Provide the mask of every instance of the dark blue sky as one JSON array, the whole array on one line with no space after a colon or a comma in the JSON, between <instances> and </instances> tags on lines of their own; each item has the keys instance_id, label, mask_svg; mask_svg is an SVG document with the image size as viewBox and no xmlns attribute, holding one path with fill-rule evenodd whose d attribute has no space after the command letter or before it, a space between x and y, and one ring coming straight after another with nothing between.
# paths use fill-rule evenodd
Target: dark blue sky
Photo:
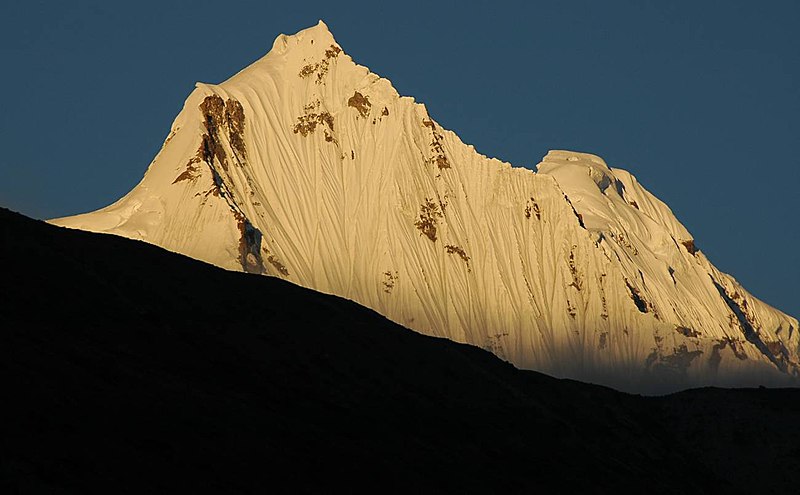
<instances>
[{"instance_id":1,"label":"dark blue sky","mask_svg":"<svg viewBox=\"0 0 800 495\"><path fill-rule=\"evenodd\" d=\"M334 2L226 2L19 2L1 7L0 30L2 109L0 116L0 204L40 219L97 209L116 200L138 182L196 81L219 83L267 52L278 33L290 34L324 19L345 51L361 64L390 79L399 92L425 102L432 116L484 153L524 166L534 166L548 149L563 148L600 154L611 166L626 168L674 210L714 264L733 275L758 297L799 317L800 248L798 209L800 178L800 8L797 2L686 1L574 2L402 2L366 4Z\"/></svg>"}]
</instances>

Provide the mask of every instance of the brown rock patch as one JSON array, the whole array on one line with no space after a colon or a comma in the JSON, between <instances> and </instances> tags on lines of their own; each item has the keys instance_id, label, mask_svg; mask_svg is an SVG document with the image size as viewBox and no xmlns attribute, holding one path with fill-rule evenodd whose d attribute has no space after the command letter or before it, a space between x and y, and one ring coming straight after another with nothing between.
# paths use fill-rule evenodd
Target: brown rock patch
<instances>
[{"instance_id":1,"label":"brown rock patch","mask_svg":"<svg viewBox=\"0 0 800 495\"><path fill-rule=\"evenodd\" d=\"M442 218L442 214L439 209L439 205L430 198L425 198L425 202L420 207L419 217L414 224L416 227L420 231L433 242L436 242L437 238L437 230L438 218Z\"/></svg>"},{"instance_id":2,"label":"brown rock patch","mask_svg":"<svg viewBox=\"0 0 800 495\"><path fill-rule=\"evenodd\" d=\"M366 118L369 113L371 105L368 96L363 95L359 92L355 91L353 96L348 99L348 106L356 109L362 117Z\"/></svg>"}]
</instances>

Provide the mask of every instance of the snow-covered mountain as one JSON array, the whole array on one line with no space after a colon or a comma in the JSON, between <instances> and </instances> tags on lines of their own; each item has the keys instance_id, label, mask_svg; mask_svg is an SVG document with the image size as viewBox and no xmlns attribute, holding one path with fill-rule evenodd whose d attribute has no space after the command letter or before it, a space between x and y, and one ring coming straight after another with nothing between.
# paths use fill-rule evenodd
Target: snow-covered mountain
<instances>
[{"instance_id":1,"label":"snow-covered mountain","mask_svg":"<svg viewBox=\"0 0 800 495\"><path fill-rule=\"evenodd\" d=\"M800 370L798 321L761 302L709 262L671 211L624 170L609 167L598 156L570 151L550 151L534 172L483 156L431 118L424 105L399 95L389 82L356 63L343 52L323 22L292 36L280 35L267 55L220 85L198 84L187 100L163 146L138 186L117 202L96 212L53 220L54 224L140 239L225 268L281 277L304 286L355 300L416 331L483 347L521 367L641 392L660 392L701 385L795 384Z\"/></svg>"}]
</instances>

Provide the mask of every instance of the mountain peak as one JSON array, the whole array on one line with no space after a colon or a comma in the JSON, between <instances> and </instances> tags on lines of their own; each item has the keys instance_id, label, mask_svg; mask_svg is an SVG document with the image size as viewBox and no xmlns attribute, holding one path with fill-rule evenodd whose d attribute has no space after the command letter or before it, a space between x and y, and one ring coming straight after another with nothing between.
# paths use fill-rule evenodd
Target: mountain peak
<instances>
[{"instance_id":1,"label":"mountain peak","mask_svg":"<svg viewBox=\"0 0 800 495\"><path fill-rule=\"evenodd\" d=\"M293 72L303 73L307 76L313 73L318 77L322 77L326 72L334 58L344 54L325 23L321 20L315 25L304 29L292 35L281 34L276 37L270 51L262 57L221 84L229 88L243 82L242 89L270 80L278 73L289 74Z\"/></svg>"},{"instance_id":2,"label":"mountain peak","mask_svg":"<svg viewBox=\"0 0 800 495\"><path fill-rule=\"evenodd\" d=\"M786 383L800 371L800 334L797 321L754 298L731 277L718 271L695 246L693 238L667 207L625 171L611 167L593 154L555 150L544 156L536 174L484 156L433 120L423 105L399 96L389 82L346 56L322 21L292 36L280 35L272 52L220 85L201 85L190 96L140 185L118 202L97 212L54 221L59 224L140 239L230 269L277 276L304 286L357 301L416 331L483 347L517 366L640 392L660 392L701 385L749 385Z\"/></svg>"},{"instance_id":3,"label":"mountain peak","mask_svg":"<svg viewBox=\"0 0 800 495\"><path fill-rule=\"evenodd\" d=\"M292 36L302 39L308 39L310 43L335 43L333 35L328 26L324 21L320 19L317 24L301 30Z\"/></svg>"},{"instance_id":4,"label":"mountain peak","mask_svg":"<svg viewBox=\"0 0 800 495\"><path fill-rule=\"evenodd\" d=\"M301 49L312 51L316 48L316 51L323 51L331 45L338 45L327 25L324 21L319 20L317 24L301 30L292 35L280 34L274 41L272 50L283 54L286 50L297 47Z\"/></svg>"}]
</instances>

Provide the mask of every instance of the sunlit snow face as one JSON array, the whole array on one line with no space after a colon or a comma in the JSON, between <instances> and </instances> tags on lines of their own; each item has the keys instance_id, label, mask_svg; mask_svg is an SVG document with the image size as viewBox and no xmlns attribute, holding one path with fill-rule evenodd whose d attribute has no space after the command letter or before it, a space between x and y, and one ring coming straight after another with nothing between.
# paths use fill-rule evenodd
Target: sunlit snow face
<instances>
[{"instance_id":1,"label":"sunlit snow face","mask_svg":"<svg viewBox=\"0 0 800 495\"><path fill-rule=\"evenodd\" d=\"M599 156L569 151L550 151L535 172L483 156L438 123L410 97L400 97L389 81L352 62L322 23L292 36L279 36L269 54L220 85L198 84L173 124L171 134L139 185L116 204L89 214L55 220L59 224L142 239L228 269L266 274L359 302L414 330L479 346L523 368L615 386L629 391L662 392L690 386L768 383L783 381L799 366L797 321L754 299L730 277L714 269L667 206L648 192L626 171L609 168Z\"/></svg>"}]
</instances>

